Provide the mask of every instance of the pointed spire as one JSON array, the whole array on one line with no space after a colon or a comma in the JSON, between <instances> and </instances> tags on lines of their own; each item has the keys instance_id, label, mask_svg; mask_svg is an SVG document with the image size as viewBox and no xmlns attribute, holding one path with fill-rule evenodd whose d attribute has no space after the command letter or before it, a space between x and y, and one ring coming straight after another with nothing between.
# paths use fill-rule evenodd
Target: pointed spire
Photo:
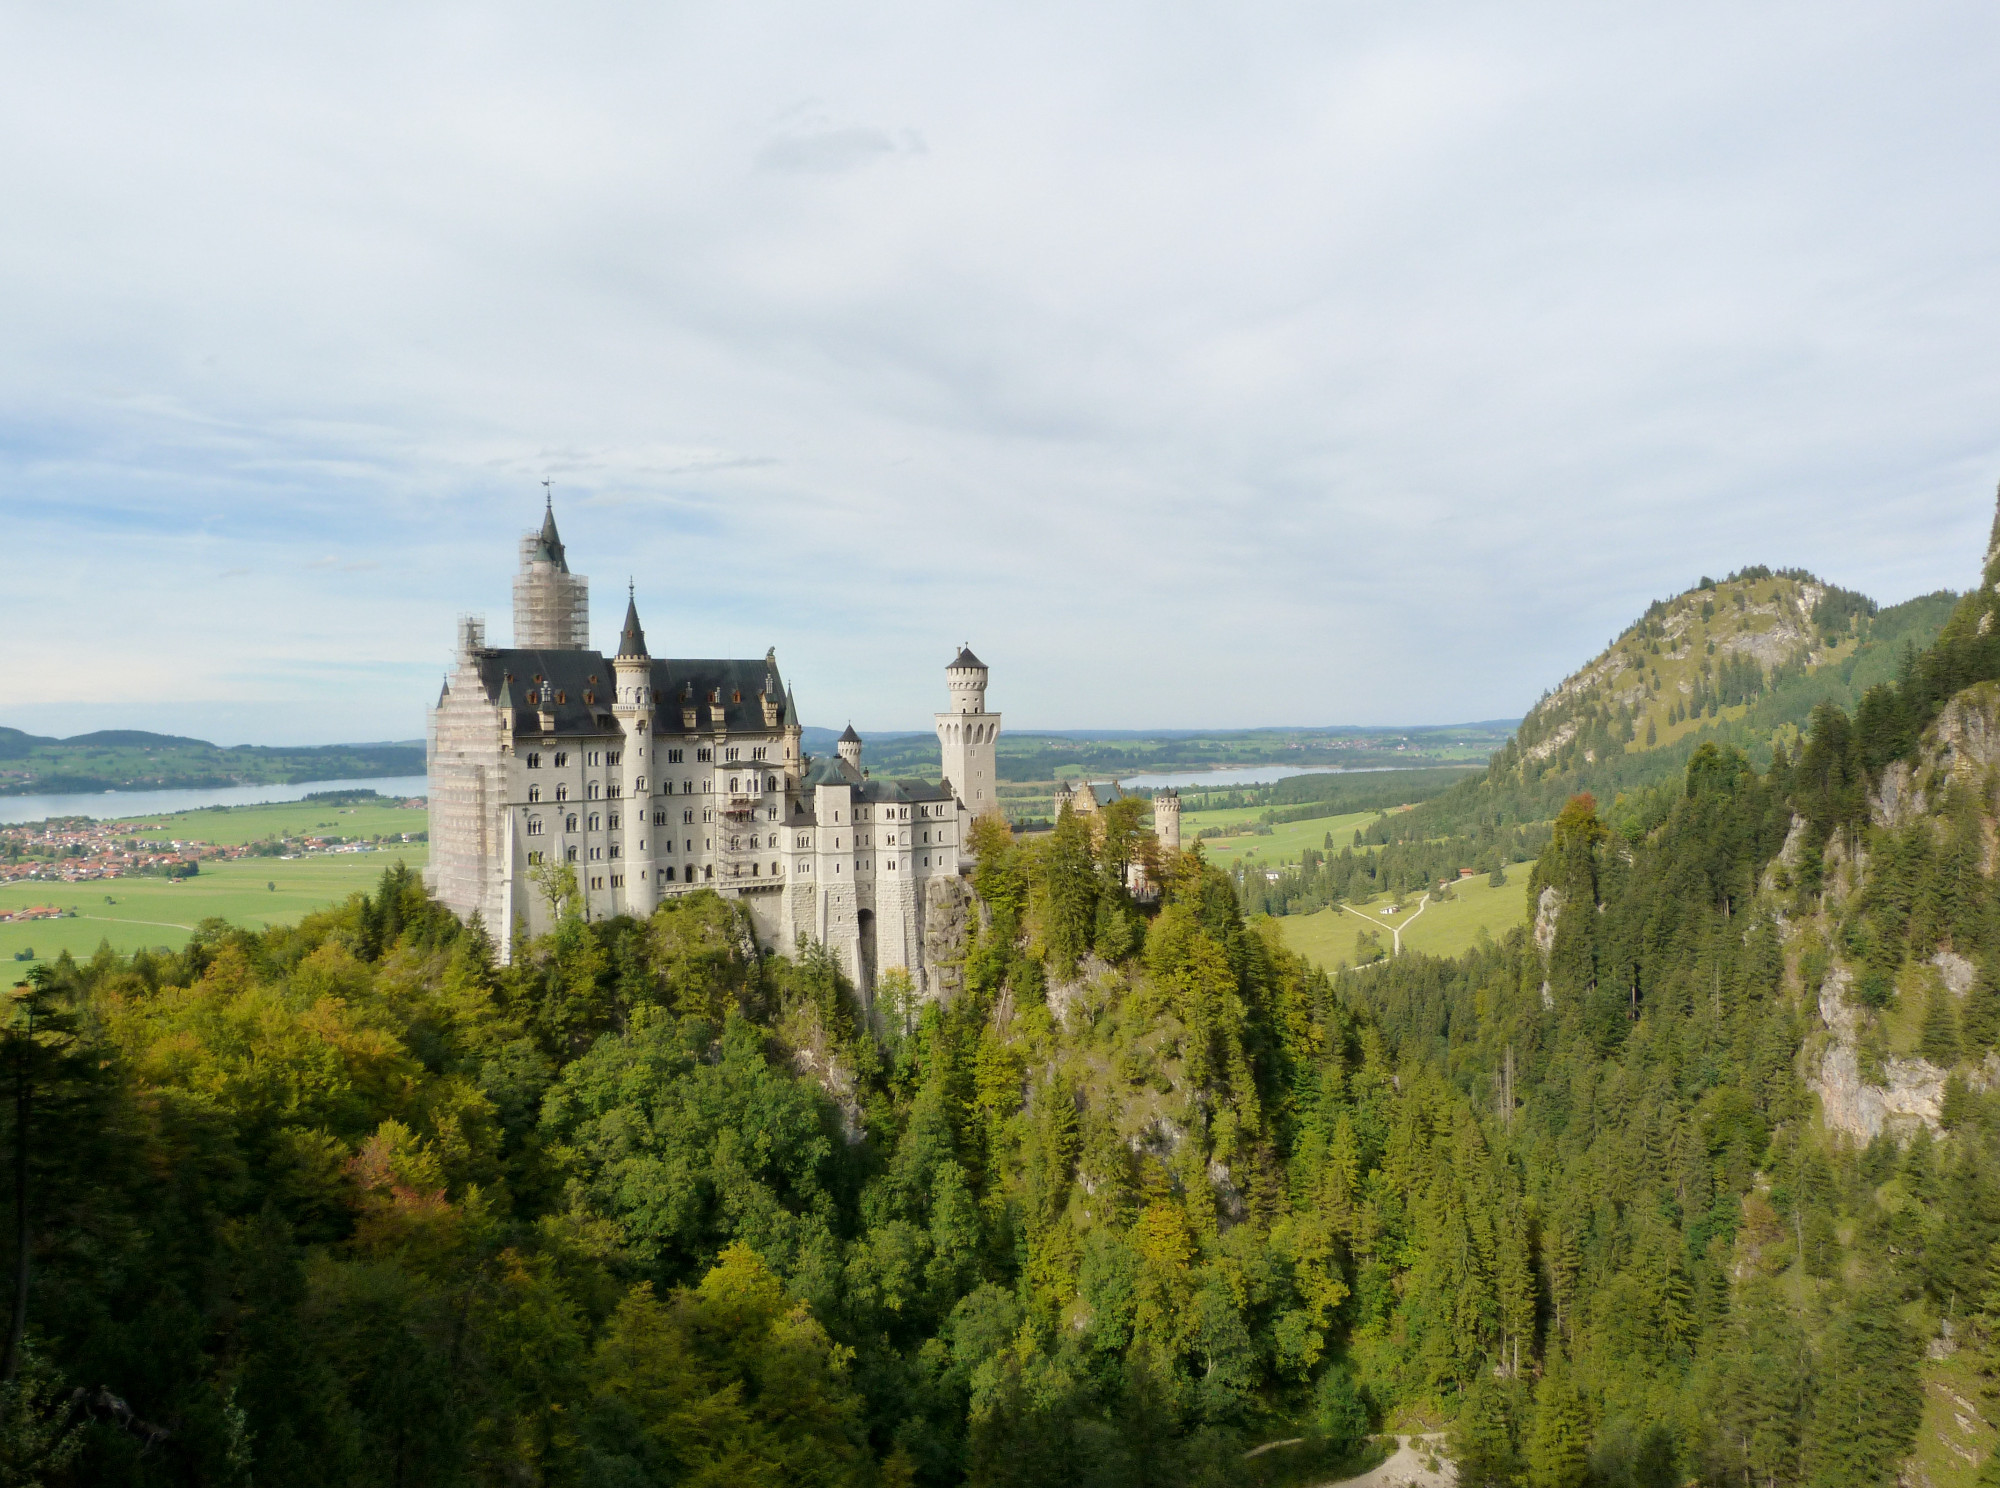
<instances>
[{"instance_id":1,"label":"pointed spire","mask_svg":"<svg viewBox=\"0 0 2000 1488\"><path fill-rule=\"evenodd\" d=\"M552 509L552 493L546 499L544 520L531 555L531 560L548 562L561 572L568 573L564 547L559 536ZM551 484L544 481L545 490Z\"/></svg>"},{"instance_id":2,"label":"pointed spire","mask_svg":"<svg viewBox=\"0 0 2000 1488\"><path fill-rule=\"evenodd\" d=\"M851 720L837 742L842 743L848 743L859 744L863 741L853 728Z\"/></svg>"},{"instance_id":3,"label":"pointed spire","mask_svg":"<svg viewBox=\"0 0 2000 1488\"><path fill-rule=\"evenodd\" d=\"M628 606L621 635L618 656L623 657L643 657L649 655L640 621L637 615L635 594L628 581Z\"/></svg>"}]
</instances>

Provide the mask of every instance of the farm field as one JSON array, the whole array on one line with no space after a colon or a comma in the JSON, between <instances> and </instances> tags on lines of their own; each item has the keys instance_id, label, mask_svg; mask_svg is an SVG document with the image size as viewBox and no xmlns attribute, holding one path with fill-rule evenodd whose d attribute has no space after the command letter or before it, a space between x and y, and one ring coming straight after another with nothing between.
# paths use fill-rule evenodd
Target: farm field
<instances>
[{"instance_id":1,"label":"farm field","mask_svg":"<svg viewBox=\"0 0 2000 1488\"><path fill-rule=\"evenodd\" d=\"M428 812L423 808L403 808L392 804L335 806L322 802L298 801L199 810L124 819L107 817L106 822L128 820L135 826L132 834L146 840L183 839L222 845L239 845L278 837L309 835L369 838L427 831Z\"/></svg>"},{"instance_id":2,"label":"farm field","mask_svg":"<svg viewBox=\"0 0 2000 1488\"><path fill-rule=\"evenodd\" d=\"M143 947L182 946L199 920L216 916L250 928L295 922L310 912L342 901L352 893L372 890L382 873L400 859L416 871L426 864L426 845L418 843L367 853L319 855L291 860L260 858L205 863L197 877L183 881L146 877L72 884L35 883L0 886L0 911L41 904L79 911L76 918L0 924L0 971L20 975L31 964L12 960L21 950L32 947L36 961L52 960L63 950L85 958L105 940L122 953Z\"/></svg>"},{"instance_id":3,"label":"farm field","mask_svg":"<svg viewBox=\"0 0 2000 1488\"><path fill-rule=\"evenodd\" d=\"M1385 951L1391 944L1390 927L1409 926L1403 937L1403 950L1444 957L1458 957L1475 944L1482 928L1495 940L1527 920L1526 897L1527 865L1517 865L1509 874L1508 884L1494 889L1483 876L1456 884L1452 901L1430 903L1418 917L1416 899L1405 901L1402 913L1393 917L1379 914L1391 901L1382 896L1353 908L1371 923L1382 927ZM1276 922L1288 947L1327 969L1354 962L1356 936L1365 928L1362 919L1347 909L1334 908L1310 915L1279 917Z\"/></svg>"},{"instance_id":4,"label":"farm field","mask_svg":"<svg viewBox=\"0 0 2000 1488\"><path fill-rule=\"evenodd\" d=\"M1328 832L1332 834L1335 852L1352 844L1353 832L1374 822L1382 813L1373 810L1275 825L1268 836L1248 834L1232 837L1203 839L1201 846L1209 863L1228 869L1244 858L1252 858L1268 868L1299 861L1305 848L1322 849ZM1196 830L1219 825L1246 825L1254 823L1264 808L1245 808L1237 810L1208 812L1183 816L1183 846L1192 846Z\"/></svg>"}]
</instances>

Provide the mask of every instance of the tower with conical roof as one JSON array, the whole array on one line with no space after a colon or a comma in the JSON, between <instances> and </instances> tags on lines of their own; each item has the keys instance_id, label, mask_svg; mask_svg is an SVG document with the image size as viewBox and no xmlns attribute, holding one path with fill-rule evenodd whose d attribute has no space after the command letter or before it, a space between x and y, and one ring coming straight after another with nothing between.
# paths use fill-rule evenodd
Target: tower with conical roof
<instances>
[{"instance_id":1,"label":"tower with conical roof","mask_svg":"<svg viewBox=\"0 0 2000 1488\"><path fill-rule=\"evenodd\" d=\"M521 545L521 565L514 581L514 649L526 650L578 651L588 649L588 577L570 572L549 499L541 529L524 534Z\"/></svg>"},{"instance_id":2,"label":"tower with conical roof","mask_svg":"<svg viewBox=\"0 0 2000 1488\"><path fill-rule=\"evenodd\" d=\"M840 758L856 770L860 769L863 742L850 722L837 742L837 752Z\"/></svg>"},{"instance_id":3,"label":"tower with conical roof","mask_svg":"<svg viewBox=\"0 0 2000 1488\"><path fill-rule=\"evenodd\" d=\"M985 697L989 669L964 645L946 670L951 709L935 715L945 779L959 800L976 816L998 805L996 758L1001 715L986 710Z\"/></svg>"}]
</instances>

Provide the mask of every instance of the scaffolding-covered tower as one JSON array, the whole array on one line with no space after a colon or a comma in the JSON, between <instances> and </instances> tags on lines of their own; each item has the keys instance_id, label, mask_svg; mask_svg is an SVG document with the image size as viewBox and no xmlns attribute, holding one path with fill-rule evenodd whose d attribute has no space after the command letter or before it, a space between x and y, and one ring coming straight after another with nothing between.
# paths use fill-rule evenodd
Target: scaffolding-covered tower
<instances>
[{"instance_id":1,"label":"scaffolding-covered tower","mask_svg":"<svg viewBox=\"0 0 2000 1488\"><path fill-rule=\"evenodd\" d=\"M588 578L570 572L550 505L540 530L524 534L521 545L521 567L514 581L513 647L524 650L586 650L589 645Z\"/></svg>"}]
</instances>

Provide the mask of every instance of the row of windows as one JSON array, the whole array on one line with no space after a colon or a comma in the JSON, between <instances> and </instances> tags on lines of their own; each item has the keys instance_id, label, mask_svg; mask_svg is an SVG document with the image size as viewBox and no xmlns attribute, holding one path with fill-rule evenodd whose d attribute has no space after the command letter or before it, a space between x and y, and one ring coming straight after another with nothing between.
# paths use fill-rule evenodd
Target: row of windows
<instances>
[{"instance_id":1,"label":"row of windows","mask_svg":"<svg viewBox=\"0 0 2000 1488\"><path fill-rule=\"evenodd\" d=\"M618 830L622 823L621 813L613 812L603 816L593 813L588 816L586 831ZM543 835L545 828L541 817L529 816L525 828L526 835ZM579 817L573 813L563 818L563 831L572 833L579 830Z\"/></svg>"},{"instance_id":2,"label":"row of windows","mask_svg":"<svg viewBox=\"0 0 2000 1488\"><path fill-rule=\"evenodd\" d=\"M697 866L691 864L686 867L684 875L678 878L676 869L671 866L658 870L658 882L663 883L709 881L714 879L714 865L702 865L697 874ZM601 890L606 887L607 875L589 875L588 883L591 890ZM610 888L625 887L625 874L613 873L607 876ZM750 865L750 877L764 877L764 864L754 862ZM528 859L531 865L540 865L544 860L541 852L530 852ZM781 864L774 861L769 864L769 876L778 877L781 873ZM576 861L573 848L567 861Z\"/></svg>"},{"instance_id":3,"label":"row of windows","mask_svg":"<svg viewBox=\"0 0 2000 1488\"><path fill-rule=\"evenodd\" d=\"M592 766L620 764L622 757L622 750L592 751L585 752L584 764ZM564 769L569 764L570 756L568 751L557 751L552 755L551 768ZM526 769L538 769L542 767L542 754L538 751L531 751L525 756Z\"/></svg>"}]
</instances>

